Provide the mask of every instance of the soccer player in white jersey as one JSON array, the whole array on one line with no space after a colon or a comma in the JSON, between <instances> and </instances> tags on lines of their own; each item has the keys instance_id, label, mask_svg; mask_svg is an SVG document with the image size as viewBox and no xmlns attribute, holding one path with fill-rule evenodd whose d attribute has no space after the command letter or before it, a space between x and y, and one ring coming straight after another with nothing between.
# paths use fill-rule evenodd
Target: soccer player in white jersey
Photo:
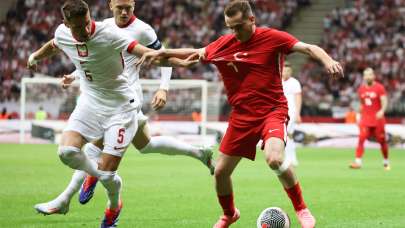
<instances>
[{"instance_id":1,"label":"soccer player in white jersey","mask_svg":"<svg viewBox=\"0 0 405 228\"><path fill-rule=\"evenodd\" d=\"M211 161L212 157L212 151L208 148L198 148L187 144L172 137L164 136L151 137L149 133L149 128L147 122L147 117L140 112L138 115L138 129L131 143L142 153L158 153L170 155L184 155L193 157L199 160L210 169L210 173L213 174L214 167ZM136 3L132 0L111 0L109 5L115 17L103 21L119 30L119 34L136 40L143 45L153 49L160 49L162 46L153 28L132 14ZM76 170L67 188L55 199L48 202L35 205L37 211L44 214L64 214L68 212L69 204L72 197L79 189L87 173L80 170ZM171 67L161 67L161 84L152 101L152 108L159 109L166 104L167 92L169 88L169 82L171 75ZM139 82L139 68L134 65L137 60L136 56L123 53L126 69L129 76L131 86L136 92L142 104L143 97L141 86ZM80 203L85 204L92 198L98 178L94 177L88 176L81 189L79 199ZM85 145L84 151L87 155L93 158L98 158L103 147L103 140L99 140ZM68 87L78 75L77 69L73 74L64 76L63 87Z\"/></svg>"},{"instance_id":2,"label":"soccer player in white jersey","mask_svg":"<svg viewBox=\"0 0 405 228\"><path fill-rule=\"evenodd\" d=\"M61 51L65 53L81 73L80 80L81 95L77 105L68 122L68 126L64 129L58 151L59 158L66 165L76 170L82 170L93 176L97 177L105 188L109 199L101 227L115 227L122 207L122 202L120 197L121 179L116 172L124 152L137 131L137 112L140 108L140 102L129 83L129 77L124 70L124 61L121 53L126 52L136 55L141 55L152 50L141 45L135 40L131 41L118 35L112 28L105 23L92 21L87 3L82 0L68 0L62 5L63 24L59 25L55 32L54 39L29 56L28 67L33 70L36 66L37 62ZM98 164L87 156L81 149L86 142L96 140L104 137L104 147ZM186 60L170 59L171 64L178 66L187 66L196 62ZM163 63L168 64L166 60L160 59Z\"/></svg>"},{"instance_id":3,"label":"soccer player in white jersey","mask_svg":"<svg viewBox=\"0 0 405 228\"><path fill-rule=\"evenodd\" d=\"M288 114L290 118L287 128L288 136L289 134L289 139L286 144L285 150L286 154L286 161L295 166L297 166L298 162L296 154L296 146L294 140L292 136L295 130L295 125L301 122L301 117L300 115L302 103L302 91L300 82L292 76L293 71L292 70L290 63L286 61L284 65L282 73L282 77L283 81L282 80L283 90L285 95L287 99L288 107Z\"/></svg>"}]
</instances>

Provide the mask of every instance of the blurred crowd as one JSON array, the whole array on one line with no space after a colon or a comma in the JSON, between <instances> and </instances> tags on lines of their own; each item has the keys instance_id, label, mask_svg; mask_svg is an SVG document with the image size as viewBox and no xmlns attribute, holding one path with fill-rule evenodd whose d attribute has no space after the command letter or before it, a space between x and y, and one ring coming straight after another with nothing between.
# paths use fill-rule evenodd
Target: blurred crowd
<instances>
[{"instance_id":1,"label":"blurred crowd","mask_svg":"<svg viewBox=\"0 0 405 228\"><path fill-rule=\"evenodd\" d=\"M53 37L53 32L62 21L59 8L64 0L18 0L16 8L9 11L5 21L0 23L0 82L2 89L0 96L0 102L19 98L19 83L22 77L33 74L26 69L26 61L30 53L38 48L47 41ZM203 47L225 32L223 24L223 9L228 0L211 1L207 0L198 1L188 0L143 1L137 0L135 10L136 16L152 25L165 46L174 48L185 47ZM256 0L255 5L259 23L279 28L283 28L289 24L294 13L300 4L308 4L308 0ZM72 71L73 67L65 55L59 55L39 65L38 72L56 77ZM214 70L210 65L195 68L191 70L185 69L176 69L172 78L203 78L211 81L218 80ZM87 0L91 9L92 16L98 21L112 16L106 0ZM156 78L160 77L159 71L155 69L142 71L142 76L148 78Z\"/></svg>"},{"instance_id":2,"label":"blurred crowd","mask_svg":"<svg viewBox=\"0 0 405 228\"><path fill-rule=\"evenodd\" d=\"M345 78L339 81L329 80L322 69L317 63L310 61L306 64L300 73L300 80L303 84L304 106L303 110L305 115L321 114L330 115L334 109L354 107L358 106L356 90L362 82L362 71L367 67L373 67L377 76L377 80L383 83L388 93L390 116L397 116L405 114L405 0L377 0L371 1L362 0L354 1L352 6L347 8L337 8L324 18L323 24L325 32L320 45L336 59L340 60L344 64Z\"/></svg>"},{"instance_id":3,"label":"blurred crowd","mask_svg":"<svg viewBox=\"0 0 405 228\"><path fill-rule=\"evenodd\" d=\"M304 97L303 115L331 115L334 109L357 107L356 90L362 81L362 70L367 67L374 68L379 81L383 83L389 93L389 109L392 116L405 114L405 0L377 0L373 1L360 0L352 2L352 6L345 8L337 8L324 18L323 24L325 32L320 45L336 59L343 63L345 70L345 78L338 81L329 80L321 66L313 61L307 61L298 76L303 85ZM18 0L16 7L9 11L4 22L0 22L0 102L18 101L20 92L20 81L23 76L32 77L32 73L26 69L26 61L30 53L52 38L54 30L62 21L59 8L64 0ZM152 1L136 0L135 15L148 23L154 28L164 45L171 48L190 47L203 47L227 31L223 21L223 9L229 0L208 1L176 0ZM299 8L310 4L310 0L256 0L254 6L258 24L283 29L290 24ZM65 55L58 55L39 65L38 73L59 77L75 69ZM172 79L205 79L211 81L218 81L216 70L210 65L201 65L191 69L175 68ZM87 0L90 6L92 16L98 21L112 16L106 0ZM156 67L141 71L141 77L155 79L160 77L160 72ZM42 88L38 93L45 94Z\"/></svg>"},{"instance_id":4,"label":"blurred crowd","mask_svg":"<svg viewBox=\"0 0 405 228\"><path fill-rule=\"evenodd\" d=\"M21 78L25 76L32 77L33 73L26 69L26 62L29 55L31 53L53 37L55 29L62 21L59 7L64 0L18 0L15 8L9 10L5 21L0 23L0 83L1 87L0 96L0 103L13 101L17 102L19 98ZM188 0L164 0L156 1L136 0L135 15L153 27L166 47L176 48L185 47L202 47L219 37L223 33L227 32L223 22L223 8L230 0L219 0L215 1L205 0L198 1ZM279 28L285 28L291 21L300 6L310 5L310 0L256 0L254 5L257 18L259 24ZM73 71L74 67L65 55L58 55L38 65L38 72L43 74L57 77ZM201 65L192 69L175 69L172 78L177 79L183 78L192 79L205 79L211 81L219 80L215 69L209 65ZM106 0L87 0L91 10L91 16L97 20L101 20L112 16ZM152 68L141 71L141 77L153 79L160 77L160 71L156 68ZM31 94L34 96L48 94L42 90L38 90L38 94Z\"/></svg>"}]
</instances>

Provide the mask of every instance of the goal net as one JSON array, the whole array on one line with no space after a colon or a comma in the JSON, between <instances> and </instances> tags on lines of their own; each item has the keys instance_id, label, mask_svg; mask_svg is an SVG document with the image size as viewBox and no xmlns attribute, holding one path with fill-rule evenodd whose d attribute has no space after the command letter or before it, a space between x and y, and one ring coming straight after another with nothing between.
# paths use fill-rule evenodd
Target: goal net
<instances>
[{"instance_id":1,"label":"goal net","mask_svg":"<svg viewBox=\"0 0 405 228\"><path fill-rule=\"evenodd\" d=\"M151 106L151 102L155 93L159 88L160 80L140 80L143 90L143 99L144 103L142 109L144 114L149 117L150 129L152 135L196 135L205 136L207 132L206 127L207 121L217 121L219 117L219 110L221 99L221 88L217 83L211 84L204 80L170 80L170 89L167 99L167 103L164 108L158 111L154 111ZM23 78L21 85L20 118L21 123L20 132L20 143L24 143L27 134L31 133L32 136L47 139L54 142L58 142L58 137L66 125L68 119L75 107L77 99L80 93L78 82L75 82L69 89L62 89L60 85L60 79L47 77L35 77L33 78ZM42 115L37 115L42 111Z\"/></svg>"}]
</instances>

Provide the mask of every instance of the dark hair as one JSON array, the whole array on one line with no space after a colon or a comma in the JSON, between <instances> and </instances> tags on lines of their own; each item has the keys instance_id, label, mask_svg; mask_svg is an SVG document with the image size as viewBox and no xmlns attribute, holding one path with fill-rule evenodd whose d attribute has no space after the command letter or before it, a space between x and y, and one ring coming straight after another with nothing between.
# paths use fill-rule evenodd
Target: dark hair
<instances>
[{"instance_id":1,"label":"dark hair","mask_svg":"<svg viewBox=\"0 0 405 228\"><path fill-rule=\"evenodd\" d=\"M243 13L242 14L242 17L245 18L252 16L253 16L253 12L250 4L249 1L245 0L235 0L237 1L232 1L225 7L224 14L229 17L233 17L234 16L239 12Z\"/></svg>"},{"instance_id":2,"label":"dark hair","mask_svg":"<svg viewBox=\"0 0 405 228\"><path fill-rule=\"evenodd\" d=\"M76 17L81 16L85 16L89 11L88 5L85 1L81 0L67 0L63 5L61 8L62 15L64 16L64 19L69 20Z\"/></svg>"}]
</instances>

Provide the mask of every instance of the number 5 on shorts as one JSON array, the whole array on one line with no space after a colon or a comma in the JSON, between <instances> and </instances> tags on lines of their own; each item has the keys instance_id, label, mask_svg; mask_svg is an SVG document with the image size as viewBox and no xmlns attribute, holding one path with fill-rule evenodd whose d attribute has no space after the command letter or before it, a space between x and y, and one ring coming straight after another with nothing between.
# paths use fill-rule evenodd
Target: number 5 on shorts
<instances>
[{"instance_id":1,"label":"number 5 on shorts","mask_svg":"<svg viewBox=\"0 0 405 228\"><path fill-rule=\"evenodd\" d=\"M121 144L122 142L123 144L124 140L125 128L122 128L118 130L118 137L117 142Z\"/></svg>"}]
</instances>

